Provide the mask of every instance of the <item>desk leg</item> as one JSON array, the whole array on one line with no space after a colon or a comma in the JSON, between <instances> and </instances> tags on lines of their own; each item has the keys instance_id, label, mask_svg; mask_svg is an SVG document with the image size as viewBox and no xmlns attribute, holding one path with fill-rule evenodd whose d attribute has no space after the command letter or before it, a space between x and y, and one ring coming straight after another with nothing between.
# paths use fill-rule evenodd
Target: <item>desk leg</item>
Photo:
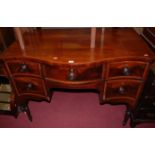
<instances>
[{"instance_id":1,"label":"desk leg","mask_svg":"<svg viewBox=\"0 0 155 155\"><path fill-rule=\"evenodd\" d=\"M19 112L23 112L27 115L28 119L32 122L32 116L29 108L27 104L23 104L19 106L18 109Z\"/></svg>"}]
</instances>

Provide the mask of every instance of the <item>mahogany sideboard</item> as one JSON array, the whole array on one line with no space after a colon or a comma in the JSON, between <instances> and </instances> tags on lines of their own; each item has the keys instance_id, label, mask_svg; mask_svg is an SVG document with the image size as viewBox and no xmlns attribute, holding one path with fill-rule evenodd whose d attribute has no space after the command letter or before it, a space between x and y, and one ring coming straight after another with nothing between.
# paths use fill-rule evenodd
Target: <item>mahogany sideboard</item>
<instances>
[{"instance_id":1,"label":"mahogany sideboard","mask_svg":"<svg viewBox=\"0 0 155 155\"><path fill-rule=\"evenodd\" d=\"M20 49L18 42L14 42L6 51L0 54L0 76L9 80L12 90L12 97L8 109L2 110L8 113L8 111L16 117L22 111L27 113L29 119L32 121L32 117L28 105L28 100L33 100L40 101L45 100L50 103L52 95L53 88L68 89L94 89L98 91L100 104L108 103L113 104L126 104L127 109L123 123L126 123L132 111L134 111L137 104L137 101L142 92L144 84L148 76L151 65L155 59L155 55L140 36L131 28L105 28L104 41L102 47L100 43L100 37L96 37L96 47L92 49L89 46L89 34L87 30L81 28L76 37L75 34L76 30L60 30L59 32L56 30L46 30L33 32L35 34L26 33L24 37L24 42L26 43L25 50ZM72 39L72 33L74 33L74 37Z\"/></svg>"}]
</instances>

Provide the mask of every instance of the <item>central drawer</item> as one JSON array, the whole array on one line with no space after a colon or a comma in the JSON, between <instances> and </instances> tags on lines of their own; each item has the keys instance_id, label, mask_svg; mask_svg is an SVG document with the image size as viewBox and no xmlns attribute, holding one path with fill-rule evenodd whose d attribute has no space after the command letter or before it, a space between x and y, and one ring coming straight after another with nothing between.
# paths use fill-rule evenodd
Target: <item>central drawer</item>
<instances>
[{"instance_id":1,"label":"central drawer","mask_svg":"<svg viewBox=\"0 0 155 155\"><path fill-rule=\"evenodd\" d=\"M64 65L44 65L43 68L43 73L46 79L47 78L56 80L69 81L82 81L97 80L102 78L102 65L100 64L96 64L98 65L80 65L76 66Z\"/></svg>"}]
</instances>

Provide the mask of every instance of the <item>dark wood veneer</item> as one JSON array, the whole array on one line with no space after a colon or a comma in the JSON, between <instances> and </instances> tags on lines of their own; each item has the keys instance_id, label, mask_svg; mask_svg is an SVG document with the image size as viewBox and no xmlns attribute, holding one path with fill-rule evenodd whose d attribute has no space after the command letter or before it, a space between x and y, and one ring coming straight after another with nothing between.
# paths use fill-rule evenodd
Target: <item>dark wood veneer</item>
<instances>
[{"instance_id":1,"label":"dark wood veneer","mask_svg":"<svg viewBox=\"0 0 155 155\"><path fill-rule=\"evenodd\" d=\"M46 92L44 88L44 84L45 85L43 80L39 78L31 77L23 77L17 76L19 77L15 77L13 80L15 81L16 89L18 90L18 94L20 95L27 94L32 94L46 96L47 93Z\"/></svg>"},{"instance_id":2,"label":"dark wood veneer","mask_svg":"<svg viewBox=\"0 0 155 155\"><path fill-rule=\"evenodd\" d=\"M116 78L121 78L119 77L127 78L125 77L130 78L128 77L139 79L145 79L145 71L147 68L148 63L144 62L140 61L142 62L134 61L123 61L119 62L109 63L108 69L109 68L108 76L107 78L111 79Z\"/></svg>"},{"instance_id":3,"label":"dark wood veneer","mask_svg":"<svg viewBox=\"0 0 155 155\"><path fill-rule=\"evenodd\" d=\"M19 59L18 60L14 60L8 61L6 62L10 71L14 77L16 75L27 74L37 76L41 76L40 64L36 62L33 62L29 60L25 60Z\"/></svg>"},{"instance_id":4,"label":"dark wood veneer","mask_svg":"<svg viewBox=\"0 0 155 155\"><path fill-rule=\"evenodd\" d=\"M84 81L95 80L102 79L102 74L103 70L102 67L103 65L99 63L100 64L94 65L68 65L70 64L62 65L57 64L53 65L44 65L43 69L44 75L46 78L58 80L67 81ZM72 79L71 77L72 75Z\"/></svg>"},{"instance_id":5,"label":"dark wood veneer","mask_svg":"<svg viewBox=\"0 0 155 155\"><path fill-rule=\"evenodd\" d=\"M110 29L105 30L104 46L99 46L100 41L98 37L97 41L96 48L90 49L87 42L87 38L83 41L73 43L73 39L69 39L69 34L66 34L65 30L61 30L61 33L55 34L52 37L52 30L47 30L41 33L36 32L34 37L29 34L25 35L26 50L21 50L16 42L6 51L0 55L0 76L7 72L16 97L14 101L18 108L21 107L22 111L26 111L31 121L32 119L29 109L25 107L30 99L37 100L45 99L45 100L49 101L54 88L77 89L96 89L99 93L99 100L101 104L108 102L117 103L125 103L129 109L133 111L136 107L137 101L142 90L144 83L147 78L148 73L150 69L150 64L155 60L155 56L145 42L132 30L128 28L116 29L113 30L109 28ZM90 35L85 30L83 36L86 38ZM80 34L76 34L78 39L82 39ZM6 68L2 66L5 61Z\"/></svg>"},{"instance_id":6,"label":"dark wood veneer","mask_svg":"<svg viewBox=\"0 0 155 155\"><path fill-rule=\"evenodd\" d=\"M110 80L105 83L105 99L106 99L110 100L108 99L119 98L129 98L133 100L137 100L136 99L138 96L138 92L141 86L142 82L137 80L125 79L118 79L116 80Z\"/></svg>"}]
</instances>

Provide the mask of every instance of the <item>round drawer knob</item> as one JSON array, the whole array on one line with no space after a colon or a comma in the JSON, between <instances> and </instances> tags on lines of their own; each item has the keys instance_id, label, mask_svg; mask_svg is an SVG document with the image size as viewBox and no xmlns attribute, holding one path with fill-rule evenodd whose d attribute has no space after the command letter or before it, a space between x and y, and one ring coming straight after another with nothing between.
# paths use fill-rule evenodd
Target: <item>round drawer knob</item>
<instances>
[{"instance_id":1,"label":"round drawer knob","mask_svg":"<svg viewBox=\"0 0 155 155\"><path fill-rule=\"evenodd\" d=\"M123 70L123 74L126 76L130 75L130 69L128 67L124 67Z\"/></svg>"},{"instance_id":2,"label":"round drawer knob","mask_svg":"<svg viewBox=\"0 0 155 155\"><path fill-rule=\"evenodd\" d=\"M27 86L27 90L31 90L33 88L33 84L32 83L28 83Z\"/></svg>"},{"instance_id":3,"label":"round drawer knob","mask_svg":"<svg viewBox=\"0 0 155 155\"><path fill-rule=\"evenodd\" d=\"M122 85L120 88L119 86L119 92L120 94L124 94L125 93L125 89Z\"/></svg>"},{"instance_id":4,"label":"round drawer knob","mask_svg":"<svg viewBox=\"0 0 155 155\"><path fill-rule=\"evenodd\" d=\"M20 71L21 72L27 72L29 70L26 64L21 64Z\"/></svg>"},{"instance_id":5,"label":"round drawer knob","mask_svg":"<svg viewBox=\"0 0 155 155\"><path fill-rule=\"evenodd\" d=\"M73 68L72 67L69 71L68 76L68 80L72 80L70 81L75 80L75 72Z\"/></svg>"}]
</instances>

